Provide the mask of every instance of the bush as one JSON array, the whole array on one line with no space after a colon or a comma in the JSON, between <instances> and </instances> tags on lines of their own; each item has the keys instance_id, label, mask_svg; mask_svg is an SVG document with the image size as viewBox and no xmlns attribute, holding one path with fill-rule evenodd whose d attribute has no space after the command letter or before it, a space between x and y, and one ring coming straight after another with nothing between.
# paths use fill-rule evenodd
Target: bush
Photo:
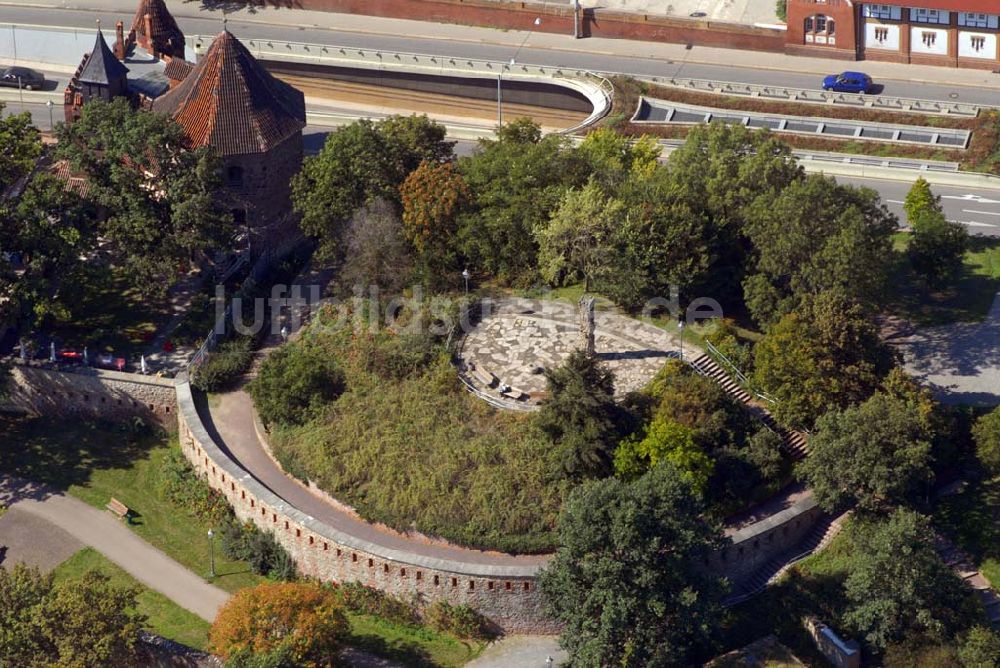
<instances>
[{"instance_id":1,"label":"bush","mask_svg":"<svg viewBox=\"0 0 1000 668\"><path fill-rule=\"evenodd\" d=\"M462 639L487 640L496 636L489 621L482 615L467 605L453 605L445 601L437 601L427 606L424 612L424 622L437 631L450 633Z\"/></svg>"},{"instance_id":2,"label":"bush","mask_svg":"<svg viewBox=\"0 0 1000 668\"><path fill-rule=\"evenodd\" d=\"M265 425L300 425L317 415L328 404L336 399L344 390L344 376L330 355L321 348L308 342L298 342L281 347L266 358L261 366L258 376L249 384L248 388L261 419Z\"/></svg>"},{"instance_id":3,"label":"bush","mask_svg":"<svg viewBox=\"0 0 1000 668\"><path fill-rule=\"evenodd\" d=\"M775 12L777 17L782 21L787 21L787 0L776 0L775 7Z\"/></svg>"},{"instance_id":4,"label":"bush","mask_svg":"<svg viewBox=\"0 0 1000 668\"><path fill-rule=\"evenodd\" d=\"M981 626L976 626L971 629L965 637L958 650L958 656L964 668L990 668L1000 665L1000 634L989 628Z\"/></svg>"},{"instance_id":5,"label":"bush","mask_svg":"<svg viewBox=\"0 0 1000 668\"><path fill-rule=\"evenodd\" d=\"M217 392L231 387L249 368L253 360L253 339L249 337L243 337L221 343L215 352L209 354L202 364L196 368L191 382L194 387L205 392Z\"/></svg>"},{"instance_id":6,"label":"bush","mask_svg":"<svg viewBox=\"0 0 1000 668\"><path fill-rule=\"evenodd\" d=\"M221 526L231 521L232 511L223 497L196 474L180 450L171 450L164 460L159 479L159 490L162 497L173 505L191 510L199 517Z\"/></svg>"},{"instance_id":7,"label":"bush","mask_svg":"<svg viewBox=\"0 0 1000 668\"><path fill-rule=\"evenodd\" d=\"M277 580L291 581L297 578L297 569L290 555L277 541L272 532L260 530L253 522L240 523L235 516L230 515L220 530L221 548L224 554L231 559L248 562L255 573Z\"/></svg>"},{"instance_id":8,"label":"bush","mask_svg":"<svg viewBox=\"0 0 1000 668\"><path fill-rule=\"evenodd\" d=\"M973 435L976 446L976 455L984 469L992 475L1000 475L1000 407L978 419L973 428Z\"/></svg>"},{"instance_id":9,"label":"bush","mask_svg":"<svg viewBox=\"0 0 1000 668\"><path fill-rule=\"evenodd\" d=\"M324 666L337 665L339 650L350 632L340 602L330 589L313 583L267 583L238 591L221 609L208 635L211 649L226 659L236 659L242 666ZM269 659L249 662L250 655L266 655Z\"/></svg>"},{"instance_id":10,"label":"bush","mask_svg":"<svg viewBox=\"0 0 1000 668\"><path fill-rule=\"evenodd\" d=\"M389 621L401 624L414 624L419 623L420 617L416 608L408 602L379 590L366 586L359 582L347 582L340 585L338 589L347 610L357 614L376 616Z\"/></svg>"}]
</instances>

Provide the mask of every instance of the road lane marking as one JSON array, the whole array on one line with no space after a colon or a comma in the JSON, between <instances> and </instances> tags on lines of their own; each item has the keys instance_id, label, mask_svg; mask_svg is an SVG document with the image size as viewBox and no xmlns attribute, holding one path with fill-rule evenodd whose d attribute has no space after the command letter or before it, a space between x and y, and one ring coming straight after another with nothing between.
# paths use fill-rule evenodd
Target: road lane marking
<instances>
[{"instance_id":1,"label":"road lane marking","mask_svg":"<svg viewBox=\"0 0 1000 668\"><path fill-rule=\"evenodd\" d=\"M963 196L945 195L941 196L942 199L973 201L978 203L987 204L1000 204L1000 200L991 200L975 194L968 194Z\"/></svg>"},{"instance_id":2,"label":"road lane marking","mask_svg":"<svg viewBox=\"0 0 1000 668\"><path fill-rule=\"evenodd\" d=\"M978 210L964 210L963 208L963 212L975 214L994 216L1000 216L1000 212L976 211Z\"/></svg>"},{"instance_id":3,"label":"road lane marking","mask_svg":"<svg viewBox=\"0 0 1000 668\"><path fill-rule=\"evenodd\" d=\"M955 223L972 227L982 227L995 228L998 226L992 224L979 222L975 221L950 221Z\"/></svg>"},{"instance_id":4,"label":"road lane marking","mask_svg":"<svg viewBox=\"0 0 1000 668\"><path fill-rule=\"evenodd\" d=\"M903 201L898 200L886 199L885 202L895 204L905 204L905 202Z\"/></svg>"}]
</instances>

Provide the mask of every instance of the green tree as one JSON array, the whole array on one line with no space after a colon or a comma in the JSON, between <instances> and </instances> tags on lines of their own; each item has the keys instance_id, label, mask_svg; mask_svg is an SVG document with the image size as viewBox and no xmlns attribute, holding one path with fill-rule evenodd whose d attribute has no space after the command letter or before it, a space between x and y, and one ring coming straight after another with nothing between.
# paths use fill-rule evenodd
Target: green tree
<instances>
[{"instance_id":1,"label":"green tree","mask_svg":"<svg viewBox=\"0 0 1000 668\"><path fill-rule=\"evenodd\" d=\"M32 123L30 112L3 115L5 105L0 102L0 174L0 195L4 195L21 178L29 173L35 166L42 153L42 144L39 131Z\"/></svg>"},{"instance_id":2,"label":"green tree","mask_svg":"<svg viewBox=\"0 0 1000 668\"><path fill-rule=\"evenodd\" d=\"M0 215L0 250L18 255L21 262L20 272L0 271L0 322L14 325L26 332L52 319L71 320L78 288L90 284L87 259L96 248L97 230L94 213L78 196L54 176L41 171L30 181L9 215Z\"/></svg>"},{"instance_id":3,"label":"green tree","mask_svg":"<svg viewBox=\"0 0 1000 668\"><path fill-rule=\"evenodd\" d=\"M717 123L693 128L682 145L669 156L668 162L670 199L710 221L710 229L696 238L707 240L710 270L704 274L709 280L700 288L724 304L742 302L740 286L747 248L744 237L749 206L756 200L774 199L790 184L804 177L788 146L765 131L752 131L740 125Z\"/></svg>"},{"instance_id":4,"label":"green tree","mask_svg":"<svg viewBox=\"0 0 1000 668\"><path fill-rule=\"evenodd\" d=\"M643 135L637 141L609 126L603 126L589 132L577 148L578 153L588 165L592 176L604 189L613 189L624 181L631 177L648 175L657 167L661 150L654 137Z\"/></svg>"},{"instance_id":5,"label":"green tree","mask_svg":"<svg viewBox=\"0 0 1000 668\"><path fill-rule=\"evenodd\" d=\"M884 292L892 256L892 235L897 227L896 220L879 201L878 194L871 190L838 185L834 179L820 175L811 175L804 179L792 181L775 197L769 194L756 200L748 209L746 234L754 248L743 286L747 306L757 323L770 325L800 305L804 297L835 289L862 304L878 304Z\"/></svg>"},{"instance_id":6,"label":"green tree","mask_svg":"<svg viewBox=\"0 0 1000 668\"><path fill-rule=\"evenodd\" d=\"M637 309L653 297L668 297L674 285L685 295L693 292L708 282L715 267L715 229L713 220L702 207L695 207L683 197L677 197L670 172L661 166L654 167L641 173L634 173L617 188L616 195L623 204L623 214L615 226L608 263L613 268L602 281L602 290L619 305L628 309Z\"/></svg>"},{"instance_id":7,"label":"green tree","mask_svg":"<svg viewBox=\"0 0 1000 668\"><path fill-rule=\"evenodd\" d=\"M553 284L564 285L583 277L584 289L588 293L593 279L601 280L611 267L610 245L613 234L622 217L623 207L620 201L605 196L601 188L593 180L581 189L571 189L565 192L548 225L534 230L539 246L539 269L543 278Z\"/></svg>"},{"instance_id":8,"label":"green tree","mask_svg":"<svg viewBox=\"0 0 1000 668\"><path fill-rule=\"evenodd\" d=\"M614 374L595 357L577 349L571 354L562 367L546 370L549 396L537 415L538 424L557 446L564 474L574 478L603 476L610 472L614 450L621 436L619 426L619 410L614 400Z\"/></svg>"},{"instance_id":9,"label":"green tree","mask_svg":"<svg viewBox=\"0 0 1000 668\"><path fill-rule=\"evenodd\" d=\"M955 281L963 269L965 255L969 247L969 234L961 224L948 221L940 210L921 211L911 222L912 234L907 251L910 263L916 273L933 289L940 289Z\"/></svg>"},{"instance_id":10,"label":"green tree","mask_svg":"<svg viewBox=\"0 0 1000 668\"><path fill-rule=\"evenodd\" d=\"M852 528L853 560L843 589L849 605L844 618L871 646L881 650L911 634L918 634L942 640L969 626L970 621L975 618L974 605L970 608L970 590L938 556L931 541L933 532L927 519L911 510L899 509L883 520L862 522Z\"/></svg>"},{"instance_id":11,"label":"green tree","mask_svg":"<svg viewBox=\"0 0 1000 668\"><path fill-rule=\"evenodd\" d=\"M754 381L773 395L777 401L773 411L778 419L791 425L808 427L827 410L844 407L863 401L878 388L882 380L895 364L894 354L881 342L877 327L868 317L864 308L838 293L825 292L807 300L796 310L782 317L755 346Z\"/></svg>"},{"instance_id":12,"label":"green tree","mask_svg":"<svg viewBox=\"0 0 1000 668\"><path fill-rule=\"evenodd\" d=\"M315 345L308 339L287 344L270 354L263 362L256 378L249 384L248 390L264 425L298 425L306 422L342 393L344 389L343 373L321 345Z\"/></svg>"},{"instance_id":13,"label":"green tree","mask_svg":"<svg viewBox=\"0 0 1000 668\"><path fill-rule=\"evenodd\" d=\"M817 421L815 434L810 440L810 456L799 465L798 475L811 486L819 505L830 512L848 501L856 504L860 511L876 511L891 504L904 502L922 484L928 483L931 475L930 462L930 446L915 408L898 399L879 393L859 406L826 414Z\"/></svg>"},{"instance_id":14,"label":"green tree","mask_svg":"<svg viewBox=\"0 0 1000 668\"><path fill-rule=\"evenodd\" d=\"M400 199L399 188L408 175L424 161L441 162L451 157L453 144L444 141L445 131L443 126L428 120L426 116L394 117L376 123L366 119L361 119L330 133L319 153L305 160L301 171L292 180L292 204L301 217L300 226L303 232L320 240L323 252L329 255L341 253L344 227L353 214L369 201L382 197L397 204Z\"/></svg>"},{"instance_id":15,"label":"green tree","mask_svg":"<svg viewBox=\"0 0 1000 668\"><path fill-rule=\"evenodd\" d=\"M72 167L87 176L89 197L108 213L101 221L100 235L113 243L117 259L130 268L137 288L148 293L163 293L172 283L179 266L188 265L198 252L229 247L234 233L231 217L217 193L221 185L219 160L208 146L189 151L183 128L167 116L132 109L125 99L117 98L111 103L95 100L85 105L79 119L72 124L60 126L57 157L68 160Z\"/></svg>"},{"instance_id":16,"label":"green tree","mask_svg":"<svg viewBox=\"0 0 1000 668\"><path fill-rule=\"evenodd\" d=\"M574 490L564 505L558 526L559 549L540 577L549 612L566 625L560 640L575 666L646 666L691 665L693 649L707 642L721 623L722 582L703 568L704 561L725 543L718 528L704 520L705 505L690 483L669 464L663 464L631 483L614 478L587 482Z\"/></svg>"},{"instance_id":17,"label":"green tree","mask_svg":"<svg viewBox=\"0 0 1000 668\"><path fill-rule=\"evenodd\" d=\"M16 565L10 569L0 569L0 655L4 666L95 668L107 666L138 666L136 648L145 619L135 611L137 590L111 585L107 577L95 572L89 572L80 579L54 584L51 575L41 575L37 569Z\"/></svg>"},{"instance_id":18,"label":"green tree","mask_svg":"<svg viewBox=\"0 0 1000 668\"><path fill-rule=\"evenodd\" d=\"M634 435L624 439L615 452L614 465L616 474L625 479L634 479L663 462L669 462L700 493L704 493L714 468L714 461L695 444L694 430L659 415L648 425L641 435Z\"/></svg>"},{"instance_id":19,"label":"green tree","mask_svg":"<svg viewBox=\"0 0 1000 668\"><path fill-rule=\"evenodd\" d=\"M973 436L976 447L976 455L983 468L992 475L1000 475L1000 407L980 417L976 422L973 428Z\"/></svg>"},{"instance_id":20,"label":"green tree","mask_svg":"<svg viewBox=\"0 0 1000 668\"><path fill-rule=\"evenodd\" d=\"M941 213L940 197L935 196L932 191L929 182L922 177L918 177L908 193L903 204L903 208L908 220L911 225L924 214L930 212Z\"/></svg>"},{"instance_id":21,"label":"green tree","mask_svg":"<svg viewBox=\"0 0 1000 668\"><path fill-rule=\"evenodd\" d=\"M586 167L569 147L566 138L556 135L541 136L539 126L529 121L517 121L504 126L495 140L482 139L475 153L458 161L458 168L473 194L475 202L460 219L459 246L472 267L506 282L528 282L536 277L537 247L534 231L547 225L565 190L585 182Z\"/></svg>"},{"instance_id":22,"label":"green tree","mask_svg":"<svg viewBox=\"0 0 1000 668\"><path fill-rule=\"evenodd\" d=\"M975 626L965 635L958 650L958 656L964 668L994 668L1000 664L1000 633L984 626Z\"/></svg>"}]
</instances>

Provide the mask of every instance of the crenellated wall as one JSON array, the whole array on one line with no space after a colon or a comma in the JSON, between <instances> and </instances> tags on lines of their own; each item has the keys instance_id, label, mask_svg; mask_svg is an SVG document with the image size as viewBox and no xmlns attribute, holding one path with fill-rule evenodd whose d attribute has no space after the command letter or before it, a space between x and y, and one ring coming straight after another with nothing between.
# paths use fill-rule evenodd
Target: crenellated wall
<instances>
[{"instance_id":1,"label":"crenellated wall","mask_svg":"<svg viewBox=\"0 0 1000 668\"><path fill-rule=\"evenodd\" d=\"M274 494L225 455L212 440L201 421L188 383L177 386L180 443L184 454L209 485L223 494L241 520L254 522L259 527L273 532L280 543L289 551L303 574L331 581L358 581L392 594L425 602L444 600L454 604L468 604L481 612L506 631L514 633L556 633L559 625L544 615L541 594L537 586L537 566L498 566L441 559L390 549L344 533L303 513Z\"/></svg>"}]
</instances>

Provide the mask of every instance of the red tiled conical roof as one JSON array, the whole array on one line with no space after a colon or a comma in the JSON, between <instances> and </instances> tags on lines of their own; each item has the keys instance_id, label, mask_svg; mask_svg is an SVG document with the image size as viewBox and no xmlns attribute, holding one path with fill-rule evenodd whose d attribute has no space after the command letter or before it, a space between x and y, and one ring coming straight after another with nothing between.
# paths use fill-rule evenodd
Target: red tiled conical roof
<instances>
[{"instance_id":1,"label":"red tiled conical roof","mask_svg":"<svg viewBox=\"0 0 1000 668\"><path fill-rule=\"evenodd\" d=\"M140 0L131 28L140 44L148 44L155 48L157 52L183 57L185 38L177 23L168 10L164 0ZM147 35L145 19L147 13L150 17L150 34Z\"/></svg>"},{"instance_id":2,"label":"red tiled conical roof","mask_svg":"<svg viewBox=\"0 0 1000 668\"><path fill-rule=\"evenodd\" d=\"M154 102L153 111L169 114L184 127L193 146L212 145L221 156L267 152L306 126L304 95L293 87L276 79L262 67L241 42L227 31L222 31L215 39L206 53L182 83Z\"/></svg>"}]
</instances>

